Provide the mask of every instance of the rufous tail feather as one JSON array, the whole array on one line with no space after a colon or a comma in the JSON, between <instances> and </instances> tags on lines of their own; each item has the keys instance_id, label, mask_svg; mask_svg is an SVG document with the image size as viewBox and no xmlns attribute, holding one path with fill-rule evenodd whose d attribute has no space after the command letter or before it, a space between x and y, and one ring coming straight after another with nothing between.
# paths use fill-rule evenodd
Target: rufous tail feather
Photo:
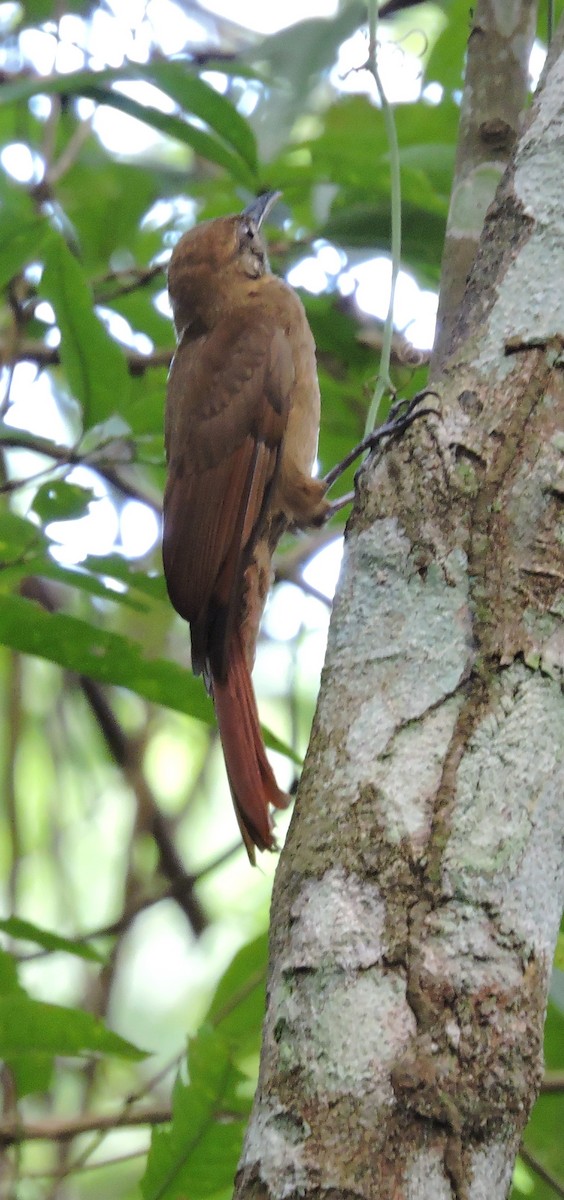
<instances>
[{"instance_id":1,"label":"rufous tail feather","mask_svg":"<svg viewBox=\"0 0 564 1200\"><path fill-rule=\"evenodd\" d=\"M251 863L255 862L255 847L262 850L275 848L270 807L285 808L289 802L289 796L279 789L272 769L268 761L261 733L258 712L251 677L243 649L240 633L236 631L232 635L229 647L225 680L213 679L213 697L230 787L237 819Z\"/></svg>"}]
</instances>

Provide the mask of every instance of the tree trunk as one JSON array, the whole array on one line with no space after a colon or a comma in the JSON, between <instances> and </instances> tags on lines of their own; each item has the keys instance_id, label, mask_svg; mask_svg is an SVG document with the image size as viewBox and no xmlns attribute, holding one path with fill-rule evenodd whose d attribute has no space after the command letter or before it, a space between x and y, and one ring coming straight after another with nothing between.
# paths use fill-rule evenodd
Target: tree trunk
<instances>
[{"instance_id":1,"label":"tree trunk","mask_svg":"<svg viewBox=\"0 0 564 1200\"><path fill-rule=\"evenodd\" d=\"M515 147L529 86L529 62L535 36L538 4L536 0L512 0L509 4L498 0L477 0L472 20L467 52L464 95L462 100L455 172L450 201L443 258L436 333L431 366L433 372L448 353L455 314L461 303L468 275L475 259L485 216L503 172Z\"/></svg>"},{"instance_id":2,"label":"tree trunk","mask_svg":"<svg viewBox=\"0 0 564 1200\"><path fill-rule=\"evenodd\" d=\"M564 606L563 498L564 336L564 35L560 30L540 94L488 217L440 383L440 417L425 417L361 473L358 502L352 517L310 749L273 896L270 976L260 1082L237 1179L237 1200L301 1197L329 1200L498 1200L508 1193L515 1154L541 1077L543 1019L563 894Z\"/></svg>"}]
</instances>

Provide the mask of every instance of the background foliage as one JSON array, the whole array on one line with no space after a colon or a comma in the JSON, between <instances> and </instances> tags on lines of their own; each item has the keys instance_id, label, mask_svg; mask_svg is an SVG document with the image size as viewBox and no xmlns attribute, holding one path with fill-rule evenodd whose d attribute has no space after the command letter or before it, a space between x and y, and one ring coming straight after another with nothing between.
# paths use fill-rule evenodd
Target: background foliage
<instances>
[{"instance_id":1,"label":"background foliage","mask_svg":"<svg viewBox=\"0 0 564 1200\"><path fill-rule=\"evenodd\" d=\"M372 312L386 311L386 266L373 263L389 246L389 154L381 111L371 97L362 2L342 3L335 18L308 18L266 38L191 4L29 0L25 5L0 3L0 345L2 357L0 558L0 685L5 722L0 754L3 802L0 829L4 949L0 954L0 1047L3 1093L0 1139L13 1146L0 1165L0 1194L22 1198L228 1197L256 1075L263 1004L267 914L273 859L252 873L242 852L225 784L209 700L187 669L188 636L167 602L157 544L163 476L162 410L173 337L164 297L166 262L173 242L196 220L236 211L265 187L284 190L270 239L273 268L311 284L304 298L318 347L323 403L320 463L324 472L360 438L377 368L380 325L361 308L365 263L371 261ZM469 7L457 0L441 8L427 4L382 27L384 79L401 76L395 114L402 157L403 265L413 281L397 320L404 325L429 309L437 286L454 157ZM326 535L282 546L255 677L281 780L289 786L305 747L324 647L331 562L337 562L338 526ZM564 986L557 970L545 1038L550 1087L536 1105L515 1177L514 1196L543 1200L564 1186L561 1091L564 1068ZM395 345L394 384L407 396L424 384L425 358L409 348L410 327Z\"/></svg>"}]
</instances>

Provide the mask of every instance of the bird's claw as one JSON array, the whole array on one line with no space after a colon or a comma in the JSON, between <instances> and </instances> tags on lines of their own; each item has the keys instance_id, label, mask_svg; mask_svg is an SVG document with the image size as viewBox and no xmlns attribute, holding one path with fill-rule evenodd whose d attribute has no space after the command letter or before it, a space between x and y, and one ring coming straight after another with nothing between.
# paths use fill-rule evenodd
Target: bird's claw
<instances>
[{"instance_id":1,"label":"bird's claw","mask_svg":"<svg viewBox=\"0 0 564 1200\"><path fill-rule=\"evenodd\" d=\"M416 394L409 402L402 399L395 402L392 406L386 421L371 432L348 453L343 460L334 466L325 477L324 481L327 492L334 483L355 460L365 453L372 450L385 439L394 437L402 433L418 418L430 414L439 415L436 409L430 408L418 408L420 402L427 396L439 396L436 392L430 389L424 389ZM352 498L352 494L344 498L335 501L331 508L330 516ZM402 415L402 408L406 408Z\"/></svg>"}]
</instances>

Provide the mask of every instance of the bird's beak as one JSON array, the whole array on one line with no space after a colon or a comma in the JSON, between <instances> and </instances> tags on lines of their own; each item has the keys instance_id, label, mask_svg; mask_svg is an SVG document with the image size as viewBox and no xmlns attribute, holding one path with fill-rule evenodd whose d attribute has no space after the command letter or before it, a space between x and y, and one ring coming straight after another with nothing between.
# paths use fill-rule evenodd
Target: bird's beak
<instances>
[{"instance_id":1,"label":"bird's beak","mask_svg":"<svg viewBox=\"0 0 564 1200\"><path fill-rule=\"evenodd\" d=\"M261 225L275 205L282 194L280 191L273 191L264 193L243 210L242 217L248 218L256 224L257 229L260 229Z\"/></svg>"}]
</instances>

